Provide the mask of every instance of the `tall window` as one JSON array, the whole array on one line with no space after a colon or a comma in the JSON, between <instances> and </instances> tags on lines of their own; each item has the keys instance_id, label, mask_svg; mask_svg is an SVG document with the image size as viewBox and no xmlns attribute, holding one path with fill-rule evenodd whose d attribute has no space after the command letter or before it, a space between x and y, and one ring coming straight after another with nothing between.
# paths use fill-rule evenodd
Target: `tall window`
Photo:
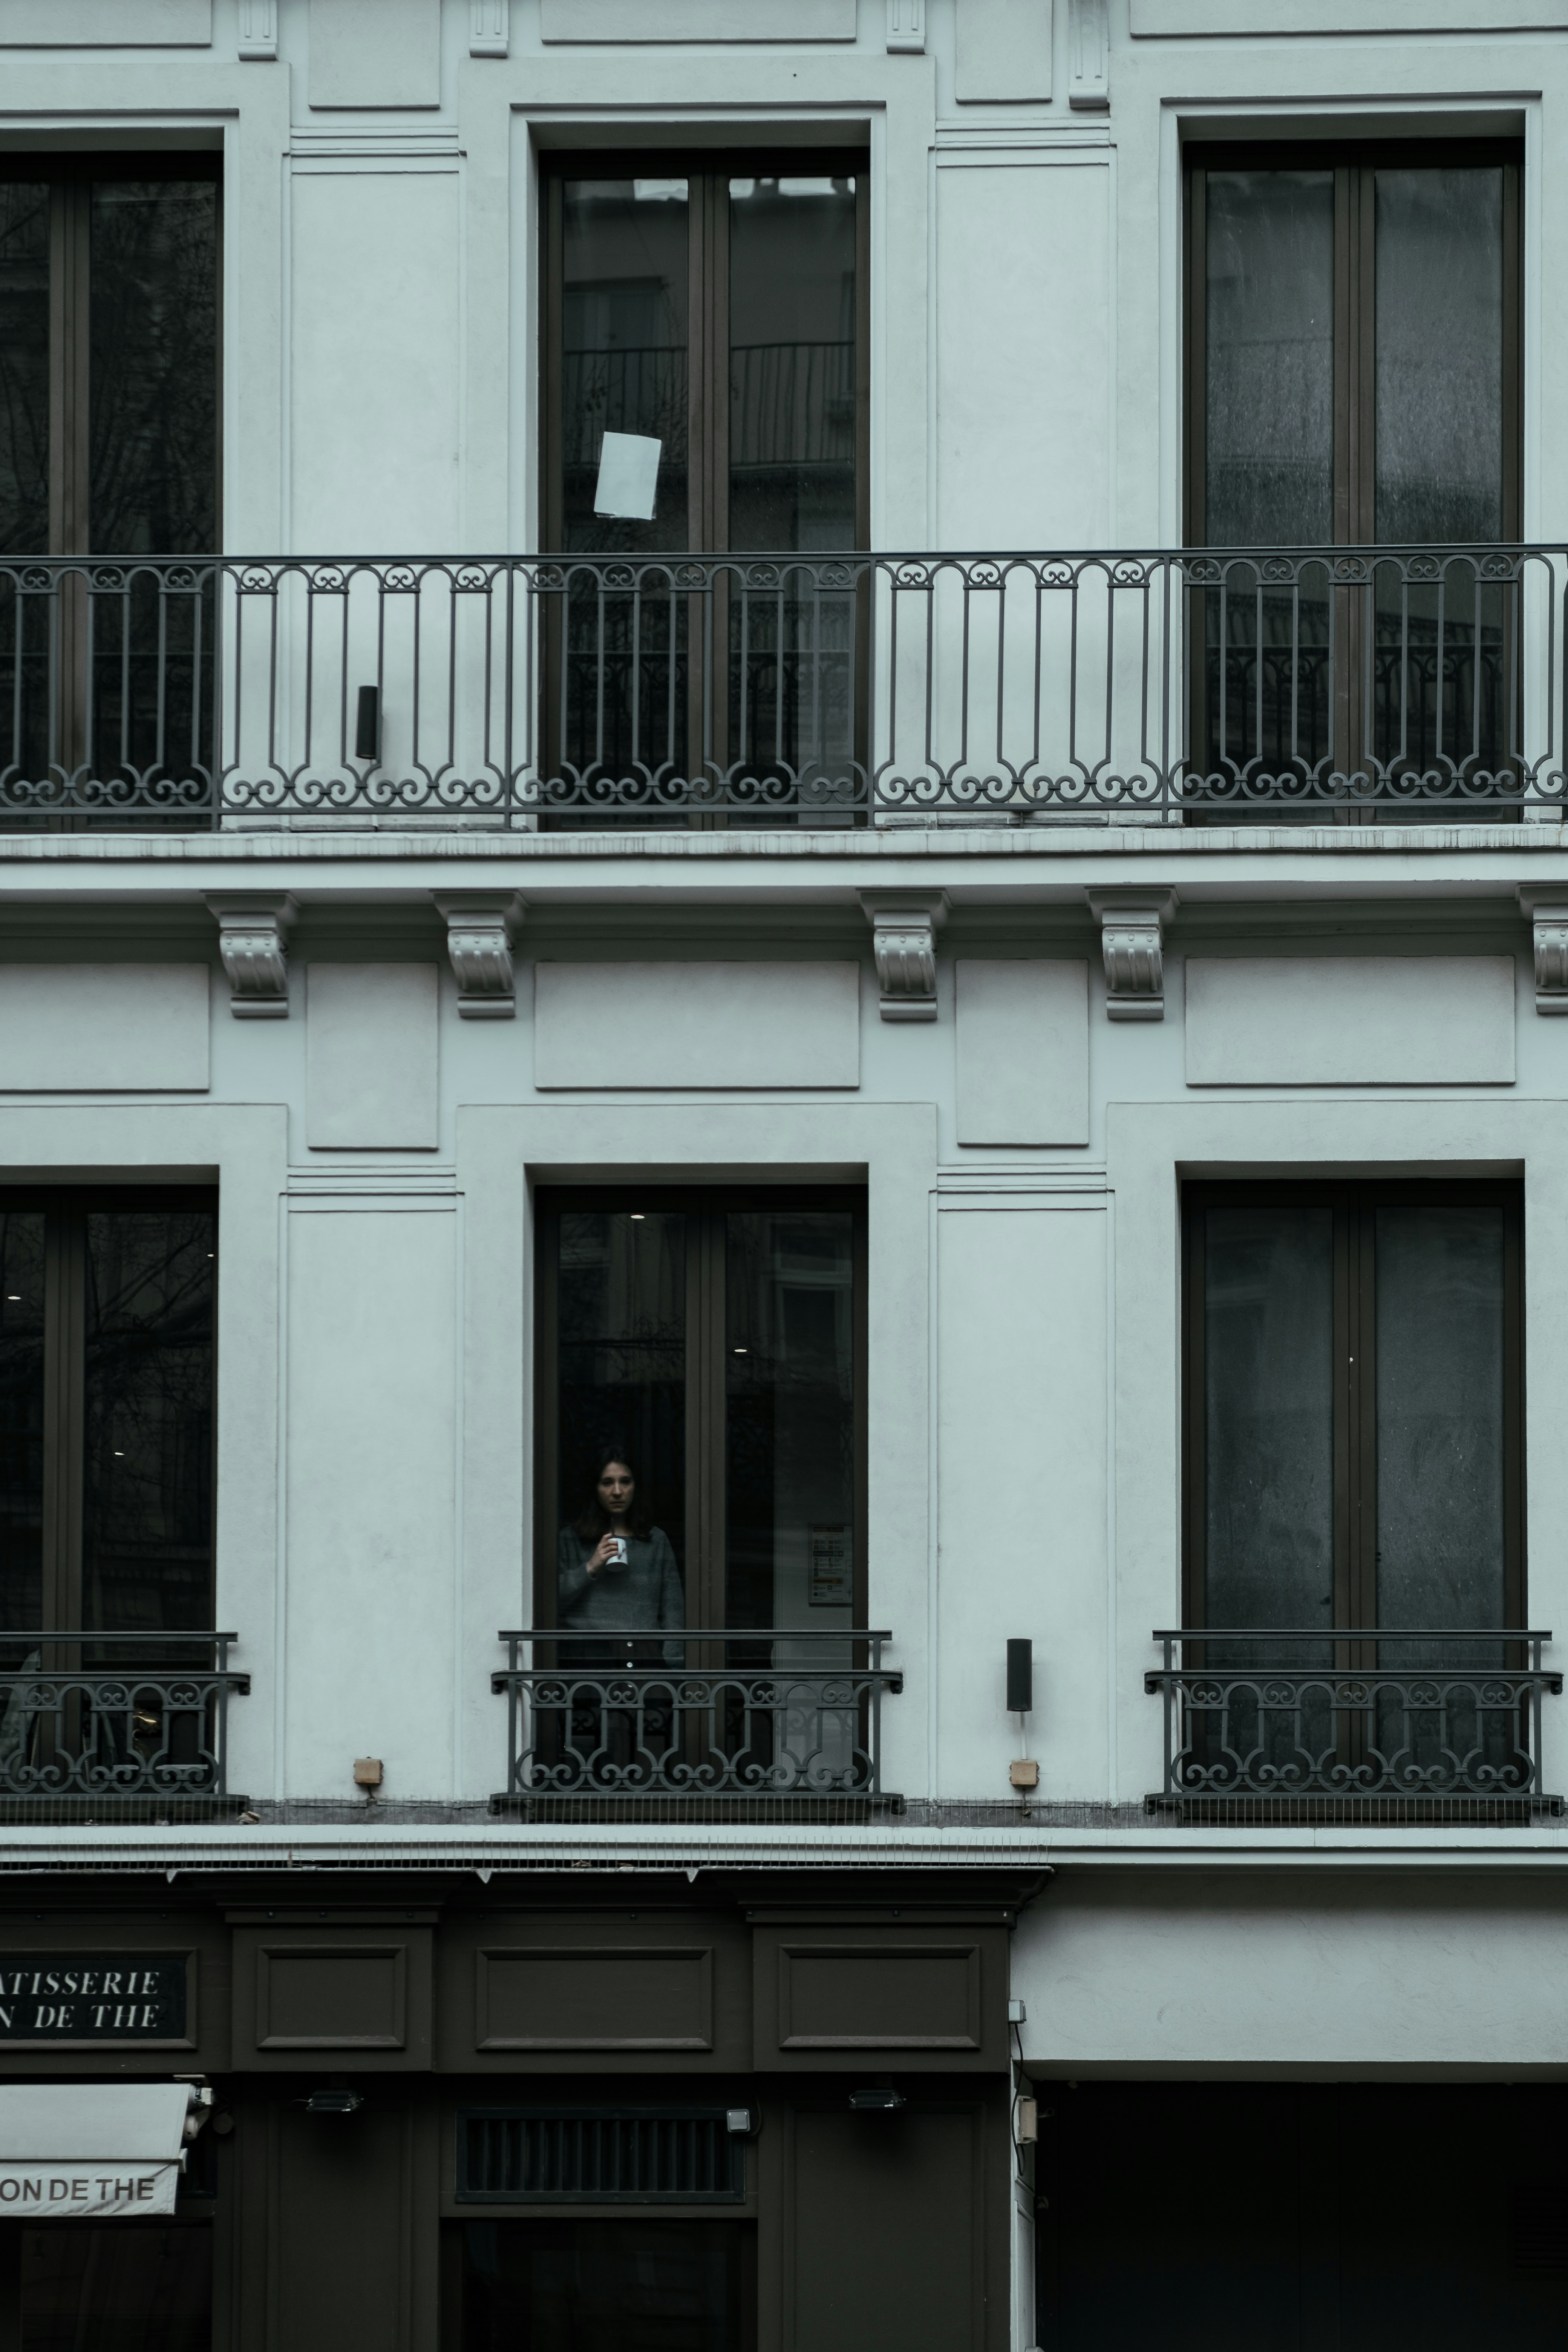
<instances>
[{"instance_id":1,"label":"tall window","mask_svg":"<svg viewBox=\"0 0 1568 2352\"><path fill-rule=\"evenodd\" d=\"M1520 160L1513 146L1402 143L1380 148L1193 150L1188 182L1186 540L1198 547L1294 551L1346 544L1449 550L1414 570L1391 558L1363 585L1322 564L1227 567L1224 585L1200 594L1194 752L1222 799L1268 784L1300 789L1333 770L1453 793L1505 767L1512 744L1515 603L1474 552L1520 532Z\"/></svg>"},{"instance_id":2,"label":"tall window","mask_svg":"<svg viewBox=\"0 0 1568 2352\"><path fill-rule=\"evenodd\" d=\"M1521 1215L1514 1185L1371 1184L1192 1185L1185 1193L1187 1622L1215 1627L1489 1629L1523 1625Z\"/></svg>"},{"instance_id":3,"label":"tall window","mask_svg":"<svg viewBox=\"0 0 1568 2352\"><path fill-rule=\"evenodd\" d=\"M49 569L26 559L131 558L207 554L218 546L218 183L216 158L119 152L80 157L14 153L0 158L0 810L10 825L51 810L111 810L130 785L180 785L210 766L213 594L204 577L132 564Z\"/></svg>"},{"instance_id":4,"label":"tall window","mask_svg":"<svg viewBox=\"0 0 1568 2352\"><path fill-rule=\"evenodd\" d=\"M557 1622L558 1574L590 1549L587 1536L601 1457L617 1446L630 1455L648 1527L663 1533L678 1583L668 1590L688 1624L740 1628L800 1627L820 1634L864 1622L864 1372L863 1210L858 1195L801 1190L788 1194L552 1193L537 1197L540 1286L537 1622Z\"/></svg>"},{"instance_id":5,"label":"tall window","mask_svg":"<svg viewBox=\"0 0 1568 2352\"><path fill-rule=\"evenodd\" d=\"M210 1627L213 1604L216 1202L195 1190L165 1194L0 1194L0 1643L7 1668L20 1663L16 1635L64 1630L150 1634Z\"/></svg>"},{"instance_id":6,"label":"tall window","mask_svg":"<svg viewBox=\"0 0 1568 2352\"><path fill-rule=\"evenodd\" d=\"M700 588L661 567L615 582L589 565L569 572L563 631L547 676L549 761L578 788L581 805L654 805L673 782L706 783L720 799L737 779L754 795L787 777L837 780L854 760L856 601L809 559L867 545L865 315L868 218L863 155L563 157L546 178L542 502L546 547L570 553L795 555L775 576L738 562L706 571Z\"/></svg>"},{"instance_id":7,"label":"tall window","mask_svg":"<svg viewBox=\"0 0 1568 2352\"><path fill-rule=\"evenodd\" d=\"M72 159L11 154L0 163L0 556L210 552L216 542L218 183L216 158L112 154Z\"/></svg>"}]
</instances>

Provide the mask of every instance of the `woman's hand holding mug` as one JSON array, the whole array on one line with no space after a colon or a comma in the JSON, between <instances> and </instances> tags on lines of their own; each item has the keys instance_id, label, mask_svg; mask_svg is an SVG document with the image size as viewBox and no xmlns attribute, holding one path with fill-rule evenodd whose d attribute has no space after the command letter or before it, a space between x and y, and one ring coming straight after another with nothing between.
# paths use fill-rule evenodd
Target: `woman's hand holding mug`
<instances>
[{"instance_id":1,"label":"woman's hand holding mug","mask_svg":"<svg viewBox=\"0 0 1568 2352\"><path fill-rule=\"evenodd\" d=\"M587 1575L594 1578L605 1568L618 1570L626 1567L628 1555L626 1541L611 1533L603 1536L584 1564Z\"/></svg>"}]
</instances>

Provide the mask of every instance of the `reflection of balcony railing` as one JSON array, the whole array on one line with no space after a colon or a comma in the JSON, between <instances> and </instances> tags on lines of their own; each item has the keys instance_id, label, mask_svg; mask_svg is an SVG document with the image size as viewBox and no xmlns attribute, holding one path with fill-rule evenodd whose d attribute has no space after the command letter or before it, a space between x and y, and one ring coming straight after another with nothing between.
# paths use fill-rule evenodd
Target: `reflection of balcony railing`
<instances>
[{"instance_id":1,"label":"reflection of balcony railing","mask_svg":"<svg viewBox=\"0 0 1568 2352\"><path fill-rule=\"evenodd\" d=\"M0 1653L0 1799L49 1808L61 1800L102 1809L106 1819L130 1802L158 1812L193 1800L215 1804L229 1799L226 1779L227 1713L230 1696L249 1691L249 1677L227 1664L233 1633L154 1633L6 1632Z\"/></svg>"},{"instance_id":2,"label":"reflection of balcony railing","mask_svg":"<svg viewBox=\"0 0 1568 2352\"><path fill-rule=\"evenodd\" d=\"M880 1799L880 1713L883 1696L901 1690L901 1676L881 1664L889 1633L847 1629L595 1629L503 1632L509 1664L491 1681L508 1699L507 1787L496 1803L559 1799Z\"/></svg>"},{"instance_id":3,"label":"reflection of balcony railing","mask_svg":"<svg viewBox=\"0 0 1568 2352\"><path fill-rule=\"evenodd\" d=\"M1189 1629L1155 1632L1164 1665L1146 1675L1146 1689L1163 1699L1165 1782L1150 1805L1201 1818L1442 1818L1445 1807L1504 1821L1561 1807L1542 1788L1542 1697L1563 1691L1563 1674L1542 1666L1542 1650L1551 1633L1506 1629Z\"/></svg>"},{"instance_id":4,"label":"reflection of balcony railing","mask_svg":"<svg viewBox=\"0 0 1568 2352\"><path fill-rule=\"evenodd\" d=\"M1450 548L1070 554L525 556L461 559L81 559L0 562L0 817L6 821L450 823L497 827L735 818L791 823L1180 821L1558 807L1568 796L1559 639L1568 604L1568 550Z\"/></svg>"}]
</instances>

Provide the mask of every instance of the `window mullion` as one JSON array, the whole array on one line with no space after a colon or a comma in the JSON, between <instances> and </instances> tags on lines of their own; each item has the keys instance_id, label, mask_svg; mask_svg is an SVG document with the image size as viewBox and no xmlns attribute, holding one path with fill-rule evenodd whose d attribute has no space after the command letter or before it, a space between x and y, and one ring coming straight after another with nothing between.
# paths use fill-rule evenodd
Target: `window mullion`
<instances>
[{"instance_id":1,"label":"window mullion","mask_svg":"<svg viewBox=\"0 0 1568 2352\"><path fill-rule=\"evenodd\" d=\"M85 553L89 544L88 502L90 446L89 420L89 362L90 185L85 181L55 182L50 194L50 551L56 554Z\"/></svg>"},{"instance_id":2,"label":"window mullion","mask_svg":"<svg viewBox=\"0 0 1568 2352\"><path fill-rule=\"evenodd\" d=\"M726 1621L726 1455L727 1452L725 1267L726 1219L722 1212L694 1212L689 1224L696 1244L690 1254L696 1286L690 1328L689 1375L696 1412L689 1415L689 1444L692 1449L689 1495L694 1501L687 1612L689 1622L723 1624Z\"/></svg>"},{"instance_id":3,"label":"window mullion","mask_svg":"<svg viewBox=\"0 0 1568 2352\"><path fill-rule=\"evenodd\" d=\"M79 1210L52 1211L46 1224L44 1462L42 1592L44 1623L47 1628L75 1627L80 1622L82 1543L85 1297L85 1221Z\"/></svg>"}]
</instances>

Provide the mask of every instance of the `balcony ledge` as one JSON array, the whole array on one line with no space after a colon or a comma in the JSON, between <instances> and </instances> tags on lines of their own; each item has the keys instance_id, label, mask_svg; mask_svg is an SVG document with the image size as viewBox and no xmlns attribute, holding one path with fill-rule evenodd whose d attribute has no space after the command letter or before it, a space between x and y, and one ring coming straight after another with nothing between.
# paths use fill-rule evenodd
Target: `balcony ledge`
<instances>
[{"instance_id":1,"label":"balcony ledge","mask_svg":"<svg viewBox=\"0 0 1568 2352\"><path fill-rule=\"evenodd\" d=\"M1157 863L1308 853L1359 862L1392 855L1402 859L1458 853L1532 862L1568 852L1568 823L1532 819L1501 824L1479 822L1344 825L1300 822L1195 827L1173 824L880 826L875 828L562 833L321 827L306 820L288 830L7 835L0 828L0 868L46 866L237 866L425 862L445 865L603 865L629 861L689 865L784 863L845 866L952 862L1149 859Z\"/></svg>"}]
</instances>

